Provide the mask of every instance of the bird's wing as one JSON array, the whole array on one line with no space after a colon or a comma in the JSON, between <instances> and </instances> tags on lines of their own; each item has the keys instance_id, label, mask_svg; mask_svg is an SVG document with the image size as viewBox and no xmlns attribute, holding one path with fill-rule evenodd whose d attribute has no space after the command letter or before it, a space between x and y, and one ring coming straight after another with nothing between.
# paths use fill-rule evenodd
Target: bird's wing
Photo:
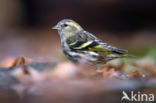
<instances>
[{"instance_id":1,"label":"bird's wing","mask_svg":"<svg viewBox=\"0 0 156 103\"><path fill-rule=\"evenodd\" d=\"M129 52L126 50L117 48L110 45L104 42L96 37L90 33L86 31L84 32L87 34L92 38L94 38L91 40L95 41L93 43L98 45L100 45L95 48L98 49L106 51L112 51L113 53L122 54L126 54Z\"/></svg>"},{"instance_id":2,"label":"bird's wing","mask_svg":"<svg viewBox=\"0 0 156 103\"><path fill-rule=\"evenodd\" d=\"M70 38L74 41L69 43L68 43L70 48L73 50L84 51L84 50L97 52L102 54L105 55L112 54L110 53L117 54L123 56L128 56L128 51L126 50L120 49L112 46L104 42L93 35L91 33L84 31L85 32L80 32L79 34L72 38Z\"/></svg>"},{"instance_id":3,"label":"bird's wing","mask_svg":"<svg viewBox=\"0 0 156 103\"><path fill-rule=\"evenodd\" d=\"M70 48L71 49L77 51L89 51L102 52L100 53L104 52L106 53L107 52L111 52L111 50L107 48L106 47L107 44L103 42L90 33L85 31L81 32L80 32L75 36L68 39L67 42Z\"/></svg>"},{"instance_id":4,"label":"bird's wing","mask_svg":"<svg viewBox=\"0 0 156 103\"><path fill-rule=\"evenodd\" d=\"M108 44L103 42L104 41L99 40L99 42L98 40L99 46L96 47L97 50L102 49L101 50L106 52L103 53L107 53L104 55L113 54L118 55L122 57L129 57L127 56L135 57L132 55L128 54L128 51L126 50L117 48L112 46ZM97 48L98 48L99 49L97 49Z\"/></svg>"}]
</instances>

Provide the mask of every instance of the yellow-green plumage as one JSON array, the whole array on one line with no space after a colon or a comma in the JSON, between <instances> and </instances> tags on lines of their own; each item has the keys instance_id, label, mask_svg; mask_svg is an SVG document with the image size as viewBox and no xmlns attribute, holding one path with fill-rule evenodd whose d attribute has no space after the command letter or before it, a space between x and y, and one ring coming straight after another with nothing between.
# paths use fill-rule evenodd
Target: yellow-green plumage
<instances>
[{"instance_id":1,"label":"yellow-green plumage","mask_svg":"<svg viewBox=\"0 0 156 103\"><path fill-rule=\"evenodd\" d=\"M63 19L65 20L61 20L55 27L55 29L57 29L59 34L61 38L61 43L64 54L72 61L76 63L96 63L105 63L113 59L124 57L128 57L133 55L129 55L127 51L125 50L119 49L115 47L109 45L96 37L92 34L86 31L77 23L72 20L68 19Z\"/></svg>"}]
</instances>

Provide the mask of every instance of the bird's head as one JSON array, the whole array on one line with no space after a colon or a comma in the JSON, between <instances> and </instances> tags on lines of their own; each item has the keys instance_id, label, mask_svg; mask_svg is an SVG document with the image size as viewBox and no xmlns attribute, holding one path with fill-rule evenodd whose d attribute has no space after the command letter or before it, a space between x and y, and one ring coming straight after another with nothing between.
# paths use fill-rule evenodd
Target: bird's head
<instances>
[{"instance_id":1,"label":"bird's head","mask_svg":"<svg viewBox=\"0 0 156 103\"><path fill-rule=\"evenodd\" d=\"M60 21L59 21L56 26L55 26L51 29L55 29L58 30L60 36L68 37L73 36L79 31L83 30L81 26L77 23L74 21L70 19L64 19Z\"/></svg>"}]
</instances>

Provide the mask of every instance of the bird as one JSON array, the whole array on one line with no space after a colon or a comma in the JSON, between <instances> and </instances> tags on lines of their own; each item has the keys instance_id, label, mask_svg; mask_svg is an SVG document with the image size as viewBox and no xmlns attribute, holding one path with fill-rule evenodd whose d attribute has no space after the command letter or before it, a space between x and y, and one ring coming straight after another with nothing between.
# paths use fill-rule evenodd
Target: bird
<instances>
[{"instance_id":1,"label":"bird","mask_svg":"<svg viewBox=\"0 0 156 103\"><path fill-rule=\"evenodd\" d=\"M120 49L116 47L112 46L98 38L91 33L83 29L78 23L71 19L64 19L60 21L51 29L55 29L57 30L61 40L61 45L64 55L71 61L76 64L85 64L87 63L95 65L98 64L105 64L110 61L118 58L129 57L136 57L130 54L129 54L127 50Z\"/></svg>"}]
</instances>

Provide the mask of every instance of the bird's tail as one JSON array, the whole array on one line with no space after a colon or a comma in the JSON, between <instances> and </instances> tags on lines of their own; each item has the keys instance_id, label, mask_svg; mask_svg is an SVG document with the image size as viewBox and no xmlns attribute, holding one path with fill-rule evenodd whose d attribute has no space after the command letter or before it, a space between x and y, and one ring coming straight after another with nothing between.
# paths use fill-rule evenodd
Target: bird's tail
<instances>
[{"instance_id":1,"label":"bird's tail","mask_svg":"<svg viewBox=\"0 0 156 103\"><path fill-rule=\"evenodd\" d=\"M127 54L126 58L127 57L136 58L140 58L139 57L131 54Z\"/></svg>"},{"instance_id":2,"label":"bird's tail","mask_svg":"<svg viewBox=\"0 0 156 103\"><path fill-rule=\"evenodd\" d=\"M139 57L131 54L125 53L127 54L120 54L121 57L128 57L133 58L137 58Z\"/></svg>"}]
</instances>

